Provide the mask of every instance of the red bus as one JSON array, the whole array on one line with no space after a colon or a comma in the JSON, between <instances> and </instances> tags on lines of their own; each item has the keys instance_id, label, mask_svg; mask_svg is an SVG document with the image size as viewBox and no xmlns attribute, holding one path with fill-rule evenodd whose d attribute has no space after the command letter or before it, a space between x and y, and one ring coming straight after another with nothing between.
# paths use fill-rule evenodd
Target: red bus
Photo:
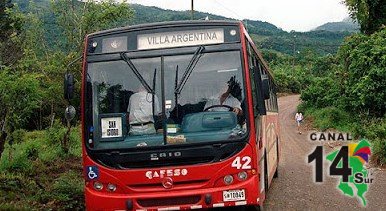
<instances>
[{"instance_id":1,"label":"red bus","mask_svg":"<svg viewBox=\"0 0 386 211\"><path fill-rule=\"evenodd\" d=\"M279 157L279 134L277 98L273 78L266 63L252 41L242 23L233 21L184 21L159 23L131 26L93 33L86 37L83 59L83 66L81 100L81 112L86 209L91 210L175 210L226 207L250 207L259 208L265 199L268 188L277 173Z\"/></svg>"}]
</instances>

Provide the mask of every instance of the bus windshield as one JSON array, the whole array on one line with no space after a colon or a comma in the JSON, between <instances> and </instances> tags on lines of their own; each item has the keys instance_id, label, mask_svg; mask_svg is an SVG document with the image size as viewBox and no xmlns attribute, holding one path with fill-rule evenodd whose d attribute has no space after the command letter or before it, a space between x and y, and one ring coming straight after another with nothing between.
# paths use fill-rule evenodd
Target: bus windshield
<instances>
[{"instance_id":1,"label":"bus windshield","mask_svg":"<svg viewBox=\"0 0 386 211\"><path fill-rule=\"evenodd\" d=\"M246 134L245 116L246 110L241 58L240 51L233 51L211 52L204 53L196 51L196 54L164 56L161 63L161 57L126 59L130 57L123 57L122 60L97 62L88 63L86 108L89 108L89 130L93 132L93 149L115 149L210 142L219 142L239 139Z\"/></svg>"}]
</instances>

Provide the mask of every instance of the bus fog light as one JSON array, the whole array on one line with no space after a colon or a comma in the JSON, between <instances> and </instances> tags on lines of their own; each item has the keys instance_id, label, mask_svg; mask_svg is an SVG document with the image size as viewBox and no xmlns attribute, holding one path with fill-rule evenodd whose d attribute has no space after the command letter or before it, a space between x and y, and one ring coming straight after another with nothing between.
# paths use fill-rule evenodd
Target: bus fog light
<instances>
[{"instance_id":1,"label":"bus fog light","mask_svg":"<svg viewBox=\"0 0 386 211\"><path fill-rule=\"evenodd\" d=\"M243 181L247 179L248 178L248 174L244 171L240 172L239 171L238 175L237 175L239 180Z\"/></svg>"},{"instance_id":2,"label":"bus fog light","mask_svg":"<svg viewBox=\"0 0 386 211\"><path fill-rule=\"evenodd\" d=\"M109 183L107 186L107 190L113 192L116 190L116 185L112 184Z\"/></svg>"},{"instance_id":3,"label":"bus fog light","mask_svg":"<svg viewBox=\"0 0 386 211\"><path fill-rule=\"evenodd\" d=\"M226 175L224 178L224 184L229 185L233 182L233 177L230 175Z\"/></svg>"},{"instance_id":4,"label":"bus fog light","mask_svg":"<svg viewBox=\"0 0 386 211\"><path fill-rule=\"evenodd\" d=\"M103 188L103 184L99 182L94 182L94 186L93 184L94 188L94 189L98 190L102 190Z\"/></svg>"}]
</instances>

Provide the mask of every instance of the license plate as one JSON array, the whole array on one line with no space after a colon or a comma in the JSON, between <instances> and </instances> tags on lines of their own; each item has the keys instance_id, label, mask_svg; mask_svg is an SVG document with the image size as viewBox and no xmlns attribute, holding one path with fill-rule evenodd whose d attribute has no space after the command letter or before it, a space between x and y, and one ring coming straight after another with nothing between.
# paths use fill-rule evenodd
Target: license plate
<instances>
[{"instance_id":1,"label":"license plate","mask_svg":"<svg viewBox=\"0 0 386 211\"><path fill-rule=\"evenodd\" d=\"M245 200L245 190L243 189L241 190L233 190L223 191L223 201L234 201Z\"/></svg>"}]
</instances>

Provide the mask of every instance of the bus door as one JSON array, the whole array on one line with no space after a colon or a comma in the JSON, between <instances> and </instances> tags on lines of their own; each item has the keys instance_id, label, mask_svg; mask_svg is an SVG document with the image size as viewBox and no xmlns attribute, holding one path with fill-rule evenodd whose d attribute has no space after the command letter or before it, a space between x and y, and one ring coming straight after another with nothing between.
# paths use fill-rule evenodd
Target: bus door
<instances>
[{"instance_id":1,"label":"bus door","mask_svg":"<svg viewBox=\"0 0 386 211\"><path fill-rule=\"evenodd\" d=\"M261 78L257 56L248 42L247 41L248 60L251 86L253 106L253 111L255 127L256 134L255 138L255 142L257 151L257 162L259 166L260 180L260 186L259 188L261 194L264 190L267 187L265 173L266 172L264 159L263 140L263 127L264 123L263 117L266 113L265 103L264 102L262 90Z\"/></svg>"}]
</instances>

